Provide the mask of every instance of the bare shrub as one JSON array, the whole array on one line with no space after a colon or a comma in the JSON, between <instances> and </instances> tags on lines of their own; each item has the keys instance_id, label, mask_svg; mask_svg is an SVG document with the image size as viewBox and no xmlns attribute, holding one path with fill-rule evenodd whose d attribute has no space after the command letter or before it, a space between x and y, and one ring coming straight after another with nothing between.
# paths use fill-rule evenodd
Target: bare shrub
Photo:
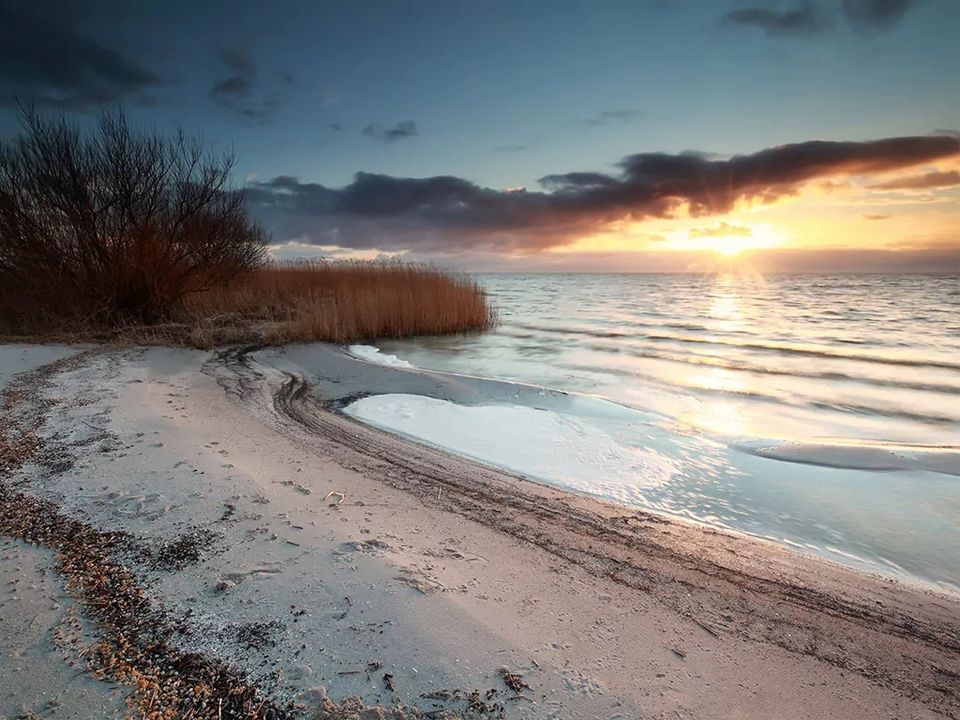
<instances>
[{"instance_id":1,"label":"bare shrub","mask_svg":"<svg viewBox=\"0 0 960 720\"><path fill-rule=\"evenodd\" d=\"M263 230L246 216L242 194L229 186L233 157L209 153L202 144L180 132L171 137L133 131L120 110L104 112L95 130L84 132L64 118L41 117L32 107L21 108L22 136L0 144L0 330L8 333L41 332L73 326L110 327L125 323L153 323L173 316L188 294L205 291L243 275L263 263L266 239Z\"/></svg>"}]
</instances>

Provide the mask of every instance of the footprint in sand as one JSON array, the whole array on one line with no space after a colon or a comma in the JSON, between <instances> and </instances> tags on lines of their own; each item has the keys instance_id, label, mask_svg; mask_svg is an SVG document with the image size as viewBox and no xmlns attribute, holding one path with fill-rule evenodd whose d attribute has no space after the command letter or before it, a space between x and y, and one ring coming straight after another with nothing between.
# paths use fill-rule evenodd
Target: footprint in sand
<instances>
[{"instance_id":1,"label":"footprint in sand","mask_svg":"<svg viewBox=\"0 0 960 720\"><path fill-rule=\"evenodd\" d=\"M337 554L344 554L356 552L360 552L368 554L376 554L391 550L392 548L387 542L377 539L371 539L367 540L355 540L342 543L338 549Z\"/></svg>"},{"instance_id":2,"label":"footprint in sand","mask_svg":"<svg viewBox=\"0 0 960 720\"><path fill-rule=\"evenodd\" d=\"M603 685L578 670L565 670L562 674L564 686L570 691L577 694L586 696L604 695L605 689Z\"/></svg>"},{"instance_id":3,"label":"footprint in sand","mask_svg":"<svg viewBox=\"0 0 960 720\"><path fill-rule=\"evenodd\" d=\"M276 484L280 484L287 487L291 487L298 492L305 495L309 495L313 492L309 489L291 480L285 480L283 481L272 481Z\"/></svg>"},{"instance_id":4,"label":"footprint in sand","mask_svg":"<svg viewBox=\"0 0 960 720\"><path fill-rule=\"evenodd\" d=\"M157 493L126 495L113 491L99 497L94 497L94 504L100 506L111 507L118 516L126 518L136 518L151 521L155 521L177 507L179 505L169 501L161 494Z\"/></svg>"},{"instance_id":5,"label":"footprint in sand","mask_svg":"<svg viewBox=\"0 0 960 720\"><path fill-rule=\"evenodd\" d=\"M235 584L238 584L248 578L280 574L283 570L283 563L279 562L270 562L266 563L261 563L247 569L226 573L221 577L218 586L225 581Z\"/></svg>"},{"instance_id":6,"label":"footprint in sand","mask_svg":"<svg viewBox=\"0 0 960 720\"><path fill-rule=\"evenodd\" d=\"M428 594L446 591L447 587L434 578L413 568L402 568L401 575L395 576L395 579L406 585L413 588L423 594Z\"/></svg>"}]
</instances>

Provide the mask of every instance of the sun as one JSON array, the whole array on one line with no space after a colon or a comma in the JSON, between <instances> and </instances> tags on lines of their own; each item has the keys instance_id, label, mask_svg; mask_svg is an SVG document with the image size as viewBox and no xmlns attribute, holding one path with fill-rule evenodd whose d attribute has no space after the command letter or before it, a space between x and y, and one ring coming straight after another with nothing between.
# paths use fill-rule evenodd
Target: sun
<instances>
[{"instance_id":1,"label":"sun","mask_svg":"<svg viewBox=\"0 0 960 720\"><path fill-rule=\"evenodd\" d=\"M734 257L751 248L750 242L744 242L745 238L741 237L725 236L721 236L713 239L712 250L722 256L730 258Z\"/></svg>"},{"instance_id":2,"label":"sun","mask_svg":"<svg viewBox=\"0 0 960 720\"><path fill-rule=\"evenodd\" d=\"M782 247L785 243L783 237L769 225L765 224L731 226L722 222L718 227L706 229L679 230L669 234L660 247L665 250L686 251L708 251L727 259L733 259L748 251Z\"/></svg>"},{"instance_id":3,"label":"sun","mask_svg":"<svg viewBox=\"0 0 960 720\"><path fill-rule=\"evenodd\" d=\"M783 246L784 242L782 237L767 225L750 227L750 235L722 235L711 238L710 249L720 255L726 257L734 257L751 250L769 249Z\"/></svg>"}]
</instances>

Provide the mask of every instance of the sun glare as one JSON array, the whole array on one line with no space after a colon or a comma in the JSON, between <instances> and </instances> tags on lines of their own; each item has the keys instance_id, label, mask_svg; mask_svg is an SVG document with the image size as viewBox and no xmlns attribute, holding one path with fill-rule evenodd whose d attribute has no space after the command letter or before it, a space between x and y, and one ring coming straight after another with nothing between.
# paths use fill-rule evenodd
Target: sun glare
<instances>
[{"instance_id":1,"label":"sun glare","mask_svg":"<svg viewBox=\"0 0 960 720\"><path fill-rule=\"evenodd\" d=\"M748 226L738 226L739 232L696 233L688 230L680 230L668 235L666 240L660 245L661 249L679 251L709 251L725 258L734 258L747 251L779 247L785 244L783 238L767 224Z\"/></svg>"},{"instance_id":2,"label":"sun glare","mask_svg":"<svg viewBox=\"0 0 960 720\"><path fill-rule=\"evenodd\" d=\"M716 245L712 249L716 252L726 257L734 257L749 248L749 242L744 242L744 238L740 237L721 236L714 239Z\"/></svg>"}]
</instances>

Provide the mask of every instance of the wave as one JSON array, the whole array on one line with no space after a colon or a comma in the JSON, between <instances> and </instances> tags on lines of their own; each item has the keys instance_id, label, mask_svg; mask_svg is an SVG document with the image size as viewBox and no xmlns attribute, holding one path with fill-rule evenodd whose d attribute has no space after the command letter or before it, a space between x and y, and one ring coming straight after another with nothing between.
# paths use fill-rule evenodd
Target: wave
<instances>
[{"instance_id":1,"label":"wave","mask_svg":"<svg viewBox=\"0 0 960 720\"><path fill-rule=\"evenodd\" d=\"M788 442L768 444L754 442L735 445L738 449L758 456L776 460L827 467L861 470L886 471L925 471L960 476L960 453L945 451L923 451L877 446L833 444L795 443Z\"/></svg>"},{"instance_id":2,"label":"wave","mask_svg":"<svg viewBox=\"0 0 960 720\"><path fill-rule=\"evenodd\" d=\"M600 338L626 338L640 340L651 340L657 342L672 342L724 347L732 347L788 355L806 356L897 366L934 368L960 372L960 363L922 358L910 358L837 352L831 350L776 343L742 342L714 338L710 339L678 335L646 333L640 334L617 331L596 331L574 328L559 328L525 324L518 326L524 329L547 333L577 335Z\"/></svg>"},{"instance_id":3,"label":"wave","mask_svg":"<svg viewBox=\"0 0 960 720\"><path fill-rule=\"evenodd\" d=\"M873 378L835 371L814 372L798 370L783 370L715 356L696 354L678 355L654 351L635 350L627 348L615 351L634 357L675 363L684 365L703 366L743 373L853 383L884 388L912 390L951 395L960 395L960 385L951 385L918 381ZM582 370L598 370L626 377L643 375L639 372L604 366L600 368L583 365L572 365L569 367ZM587 346L592 350L609 353L610 349L600 346ZM695 385L682 385L691 388L700 388ZM648 374L644 377L655 378ZM671 379L672 384L677 379Z\"/></svg>"},{"instance_id":4,"label":"wave","mask_svg":"<svg viewBox=\"0 0 960 720\"><path fill-rule=\"evenodd\" d=\"M908 420L940 425L960 423L960 417L914 412L901 407L862 404L845 402L841 403L808 398L801 401L793 400L783 395L755 390L747 390L728 388L720 388L684 383L676 387L701 395L742 398L749 400L799 408L810 408L831 412L850 413ZM617 369L604 368L603 372L626 377L640 377L656 383L662 384L659 378L647 374L630 372ZM577 365L567 365L570 369L591 371L595 369L587 366Z\"/></svg>"},{"instance_id":5,"label":"wave","mask_svg":"<svg viewBox=\"0 0 960 720\"><path fill-rule=\"evenodd\" d=\"M645 335L646 339L670 341L743 348L771 352L778 354L808 356L887 365L910 367L922 367L944 369L954 371L960 371L960 363L918 358L904 358L885 356L842 353L828 350L808 348L791 345L756 343L742 343L719 340L710 340L698 338L662 335Z\"/></svg>"}]
</instances>

